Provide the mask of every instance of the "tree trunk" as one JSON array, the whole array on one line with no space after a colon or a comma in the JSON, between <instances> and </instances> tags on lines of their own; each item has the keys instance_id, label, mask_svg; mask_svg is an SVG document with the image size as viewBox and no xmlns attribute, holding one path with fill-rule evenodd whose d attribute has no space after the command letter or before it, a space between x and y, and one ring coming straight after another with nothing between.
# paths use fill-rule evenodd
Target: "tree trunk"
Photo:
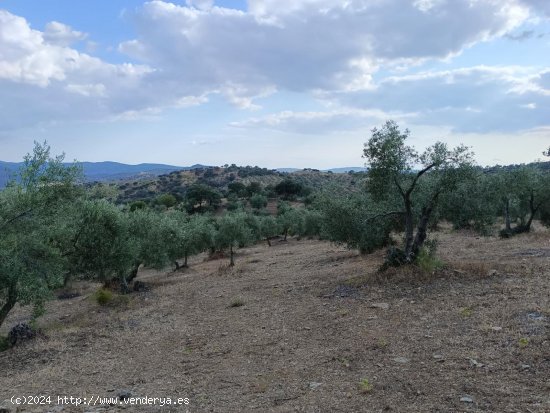
<instances>
[{"instance_id":1,"label":"tree trunk","mask_svg":"<svg viewBox=\"0 0 550 413\"><path fill-rule=\"evenodd\" d=\"M180 269L181 267L177 260L174 261L175 267L175 269L176 271Z\"/></svg>"},{"instance_id":2,"label":"tree trunk","mask_svg":"<svg viewBox=\"0 0 550 413\"><path fill-rule=\"evenodd\" d=\"M182 266L187 267L188 267L188 254L186 253L184 257L184 265Z\"/></svg>"},{"instance_id":3,"label":"tree trunk","mask_svg":"<svg viewBox=\"0 0 550 413\"><path fill-rule=\"evenodd\" d=\"M410 255L407 255L407 260L412 263L416 258L425 241L427 238L427 233L429 221L432 213L437 201L440 192L436 192L430 201L428 205L422 208L422 213L419 222L417 226L416 235L410 251Z\"/></svg>"},{"instance_id":4,"label":"tree trunk","mask_svg":"<svg viewBox=\"0 0 550 413\"><path fill-rule=\"evenodd\" d=\"M141 263L136 263L132 269L127 280L127 282L131 282L137 277L139 269Z\"/></svg>"},{"instance_id":5,"label":"tree trunk","mask_svg":"<svg viewBox=\"0 0 550 413\"><path fill-rule=\"evenodd\" d=\"M130 290L127 279L126 278L124 275L121 275L120 278L120 290L123 294L127 294L131 291Z\"/></svg>"},{"instance_id":6,"label":"tree trunk","mask_svg":"<svg viewBox=\"0 0 550 413\"><path fill-rule=\"evenodd\" d=\"M413 230L414 232L413 224L412 203L409 196L404 196L405 210L405 246L404 250L406 257L410 257L412 253L413 241Z\"/></svg>"},{"instance_id":7,"label":"tree trunk","mask_svg":"<svg viewBox=\"0 0 550 413\"><path fill-rule=\"evenodd\" d=\"M510 205L510 203L509 199L506 199L505 202L505 208L504 212L505 216L505 227L506 231L512 232L511 231L510 210L509 203Z\"/></svg>"},{"instance_id":8,"label":"tree trunk","mask_svg":"<svg viewBox=\"0 0 550 413\"><path fill-rule=\"evenodd\" d=\"M269 237L267 237L266 240L269 247L273 246L272 245Z\"/></svg>"},{"instance_id":9,"label":"tree trunk","mask_svg":"<svg viewBox=\"0 0 550 413\"><path fill-rule=\"evenodd\" d=\"M422 215L418 224L417 229L416 235L411 249L411 255L406 257L410 262L414 261L423 245L427 237L427 233L428 225L432 210L431 206L426 208L423 208Z\"/></svg>"},{"instance_id":10,"label":"tree trunk","mask_svg":"<svg viewBox=\"0 0 550 413\"><path fill-rule=\"evenodd\" d=\"M63 287L67 287L68 284L71 278L72 273L69 271L67 272L66 272L63 278Z\"/></svg>"},{"instance_id":11,"label":"tree trunk","mask_svg":"<svg viewBox=\"0 0 550 413\"><path fill-rule=\"evenodd\" d=\"M230 249L230 266L234 266L235 265L234 260L234 256L233 247L231 244Z\"/></svg>"},{"instance_id":12,"label":"tree trunk","mask_svg":"<svg viewBox=\"0 0 550 413\"><path fill-rule=\"evenodd\" d=\"M288 232L288 228L286 228L284 232L284 241L288 240L287 239Z\"/></svg>"},{"instance_id":13,"label":"tree trunk","mask_svg":"<svg viewBox=\"0 0 550 413\"><path fill-rule=\"evenodd\" d=\"M530 199L529 203L530 207L530 215L528 220L526 224L525 225L526 232L530 232L532 222L541 204L535 206L534 197L534 191L532 190L530 195Z\"/></svg>"},{"instance_id":14,"label":"tree trunk","mask_svg":"<svg viewBox=\"0 0 550 413\"><path fill-rule=\"evenodd\" d=\"M0 310L0 326L3 324L9 313L15 305L17 302L17 291L16 286L15 284L11 284L8 288L8 296L7 300Z\"/></svg>"}]
</instances>

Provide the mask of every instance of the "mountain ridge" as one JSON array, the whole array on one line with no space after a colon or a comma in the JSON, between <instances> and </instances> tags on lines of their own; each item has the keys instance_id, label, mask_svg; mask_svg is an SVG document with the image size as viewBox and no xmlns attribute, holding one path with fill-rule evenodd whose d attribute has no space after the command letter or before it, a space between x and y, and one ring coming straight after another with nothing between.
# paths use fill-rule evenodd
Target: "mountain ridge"
<instances>
[{"instance_id":1,"label":"mountain ridge","mask_svg":"<svg viewBox=\"0 0 550 413\"><path fill-rule=\"evenodd\" d=\"M82 166L86 181L92 182L95 181L103 182L154 177L176 171L180 171L209 168L214 166L199 164L194 164L190 166L181 166L153 163L128 164L112 161L91 162L85 161L77 163ZM0 188L3 188L16 172L23 166L23 162L14 162L0 161ZM322 170L323 172L346 173L351 170L356 171L354 172L367 170L361 167L342 167ZM291 173L310 169L312 168L275 168L276 171ZM72 163L66 161L65 165L71 165Z\"/></svg>"}]
</instances>

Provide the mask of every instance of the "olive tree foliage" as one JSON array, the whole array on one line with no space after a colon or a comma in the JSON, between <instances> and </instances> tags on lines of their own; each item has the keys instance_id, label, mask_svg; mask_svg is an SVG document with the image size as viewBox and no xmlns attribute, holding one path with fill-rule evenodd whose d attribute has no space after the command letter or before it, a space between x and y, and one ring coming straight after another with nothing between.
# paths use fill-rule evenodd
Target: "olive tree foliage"
<instances>
[{"instance_id":1,"label":"olive tree foliage","mask_svg":"<svg viewBox=\"0 0 550 413\"><path fill-rule=\"evenodd\" d=\"M276 218L270 215L265 216L258 217L261 238L265 240L270 247L271 245L271 240L275 237L281 234L281 229L279 223Z\"/></svg>"},{"instance_id":2,"label":"olive tree foliage","mask_svg":"<svg viewBox=\"0 0 550 413\"><path fill-rule=\"evenodd\" d=\"M251 207L255 209L260 210L266 207L268 203L268 201L267 197L259 193L257 193L250 197L250 203Z\"/></svg>"},{"instance_id":3,"label":"olive tree foliage","mask_svg":"<svg viewBox=\"0 0 550 413\"><path fill-rule=\"evenodd\" d=\"M168 220L165 218L166 214L156 212L152 210L141 209L128 213L121 212L121 219L127 223L128 234L122 233L121 236L130 242L130 251L133 255L132 264L129 273L121 280L124 285L135 278L141 265L157 269L161 269L171 262L169 253L169 249L176 239L175 231Z\"/></svg>"},{"instance_id":4,"label":"olive tree foliage","mask_svg":"<svg viewBox=\"0 0 550 413\"><path fill-rule=\"evenodd\" d=\"M135 233L136 227L134 222L116 206L105 200L85 200L78 205L75 212L75 228L72 240L72 250L70 254L71 268L73 272L102 282L106 285L110 284L115 279L119 279L124 286L133 269L139 266L140 244L139 240Z\"/></svg>"},{"instance_id":5,"label":"olive tree foliage","mask_svg":"<svg viewBox=\"0 0 550 413\"><path fill-rule=\"evenodd\" d=\"M288 202L283 201L279 203L277 210L277 220L281 230L283 236L283 240L286 242L288 235L299 235L302 230L304 222L303 221L304 218L302 213L297 209L292 207Z\"/></svg>"},{"instance_id":6,"label":"olive tree foliage","mask_svg":"<svg viewBox=\"0 0 550 413\"><path fill-rule=\"evenodd\" d=\"M494 174L489 174L477 168L472 168L469 174L465 174L464 179L459 183L453 191L448 191L442 195L439 210L439 218L446 220L451 223L455 229L471 229L482 235L490 235L496 222L497 218L501 212L501 204L499 200L499 188L496 181L497 176Z\"/></svg>"},{"instance_id":7,"label":"olive tree foliage","mask_svg":"<svg viewBox=\"0 0 550 413\"><path fill-rule=\"evenodd\" d=\"M363 254L369 253L381 247L391 244L390 232L395 225L396 217L391 215L386 219L382 220L376 219L383 209L382 204L375 204L369 194L363 193L347 194L343 195L330 189L318 194L314 206L322 216L320 231L320 237L339 244L345 245L351 249L357 249Z\"/></svg>"},{"instance_id":8,"label":"olive tree foliage","mask_svg":"<svg viewBox=\"0 0 550 413\"><path fill-rule=\"evenodd\" d=\"M323 223L323 217L322 213L314 209L302 209L303 220L303 224L300 231L299 236L304 237L310 238L320 236Z\"/></svg>"},{"instance_id":9,"label":"olive tree foliage","mask_svg":"<svg viewBox=\"0 0 550 413\"><path fill-rule=\"evenodd\" d=\"M403 217L405 233L402 250L398 250L400 258L396 264L414 262L427 237L428 225L442 194L455 190L464 177L465 172L472 163L473 154L463 145L450 150L444 142L437 142L421 153L406 143L411 133L407 130L401 131L395 121L388 121L379 129L373 129L371 138L364 145L363 155L369 168L368 177L368 190L375 201L384 201L397 198L399 202L395 204L393 209L371 218L381 220L398 215Z\"/></svg>"},{"instance_id":10,"label":"olive tree foliage","mask_svg":"<svg viewBox=\"0 0 550 413\"><path fill-rule=\"evenodd\" d=\"M165 239L164 245L169 261L175 264L176 269L188 266L188 257L205 251L212 246L214 233L213 221L209 216L196 214L190 215L180 211L174 211L164 215L164 220L167 227L167 233L169 234ZM182 265L178 261L181 257L184 261Z\"/></svg>"},{"instance_id":11,"label":"olive tree foliage","mask_svg":"<svg viewBox=\"0 0 550 413\"><path fill-rule=\"evenodd\" d=\"M51 290L63 285L63 269L67 263L61 246L53 240L51 236L56 229L56 224L62 221L64 206L72 202L82 194L77 184L81 177L81 169L76 164L68 167L63 164L64 156L50 157L50 147L44 141L43 145L36 142L32 154L25 155L23 167L0 194L0 326L16 303L34 306L36 315L41 311L44 302L51 296Z\"/></svg>"},{"instance_id":12,"label":"olive tree foliage","mask_svg":"<svg viewBox=\"0 0 550 413\"><path fill-rule=\"evenodd\" d=\"M234 267L234 248L243 247L251 244L254 240L253 232L248 225L247 214L239 211L240 212L231 212L224 215L217 220L217 230L214 239L214 245L218 250L229 249L230 255L230 265Z\"/></svg>"}]
</instances>

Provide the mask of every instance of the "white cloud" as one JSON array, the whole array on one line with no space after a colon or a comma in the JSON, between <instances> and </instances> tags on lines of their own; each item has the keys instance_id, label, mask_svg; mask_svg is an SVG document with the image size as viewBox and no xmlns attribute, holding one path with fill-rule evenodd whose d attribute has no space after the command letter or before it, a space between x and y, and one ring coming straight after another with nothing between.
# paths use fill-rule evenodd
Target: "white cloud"
<instances>
[{"instance_id":1,"label":"white cloud","mask_svg":"<svg viewBox=\"0 0 550 413\"><path fill-rule=\"evenodd\" d=\"M521 24L529 15L527 7L519 5L516 0L445 1L361 0L275 0L249 0L247 12L215 7L204 9L184 7L157 0L145 4L134 16L138 38L120 44L120 50L135 59L141 60L160 69L165 77L193 85L202 92L227 88L247 89L249 98L260 94L266 87L300 92L315 90L356 89L369 86L374 72L385 65L435 58L444 58L457 53L475 43L503 35Z\"/></svg>"},{"instance_id":2,"label":"white cloud","mask_svg":"<svg viewBox=\"0 0 550 413\"><path fill-rule=\"evenodd\" d=\"M0 95L0 130L6 130L61 121L92 120L104 120L138 118L140 113L149 118L152 112L158 113L164 107L183 107L205 102L204 96L185 92L191 88L174 88L170 81L157 75L156 70L148 66L127 63L112 64L69 47L72 42L85 39L85 35L72 29L68 26L55 22L47 24L44 32L32 29L27 21L6 11L0 10L0 87L3 91Z\"/></svg>"},{"instance_id":3,"label":"white cloud","mask_svg":"<svg viewBox=\"0 0 550 413\"><path fill-rule=\"evenodd\" d=\"M76 42L83 40L87 37L87 34L77 31L73 30L71 27L59 22L54 21L46 24L45 30L43 34L43 38L45 42L55 45L60 46L68 46Z\"/></svg>"},{"instance_id":4,"label":"white cloud","mask_svg":"<svg viewBox=\"0 0 550 413\"><path fill-rule=\"evenodd\" d=\"M106 97L106 88L104 84L98 83L100 84L68 84L65 88L67 91L78 94L88 97L93 96Z\"/></svg>"},{"instance_id":5,"label":"white cloud","mask_svg":"<svg viewBox=\"0 0 550 413\"><path fill-rule=\"evenodd\" d=\"M338 101L347 106L370 109L375 107L384 111L396 110L404 113L415 112L414 123L448 126L456 132L508 131L524 130L548 125L548 112L550 108L550 94L544 89L547 73L539 73L536 68L520 67L495 67L480 66L471 68L434 72L426 72L413 75L395 76L384 79L374 89L363 91L339 93L328 93L325 98Z\"/></svg>"},{"instance_id":6,"label":"white cloud","mask_svg":"<svg viewBox=\"0 0 550 413\"><path fill-rule=\"evenodd\" d=\"M256 117L250 118L244 121L233 122L229 125L236 128L255 129L263 129L305 134L327 134L344 131L371 128L390 118L397 120L403 120L408 118L415 117L415 113L403 114L405 113L387 112L375 109L364 109L341 108L325 111L315 111L301 112L285 111L260 117Z\"/></svg>"},{"instance_id":7,"label":"white cloud","mask_svg":"<svg viewBox=\"0 0 550 413\"><path fill-rule=\"evenodd\" d=\"M153 0L127 15L135 26L136 38L120 43L118 50L139 64L113 64L93 56L94 42L88 42L88 55L71 46L76 42L87 41L87 35L59 22L49 22L43 31L32 29L25 19L0 9L0 104L7 109L0 114L0 129L20 127L24 124L77 119L99 120L148 118L158 117L166 107L182 108L206 103L214 93L240 108L259 109L258 99L283 91L314 94L337 102L330 112L284 112L234 125L241 127L267 127L291 130L321 130L312 126L315 121L329 130L346 129L346 122L362 126L382 113L397 116L414 113L420 121L432 120L437 124L456 124L456 130L487 127L510 129L543 125L542 113L548 109L549 75L529 69L487 67L386 78L382 76L386 69L406 68L431 59L446 59L477 43L509 34L546 7L543 1L529 0L249 0L247 11L217 7L212 0L186 0L187 6ZM497 125L498 116L513 114L511 107L530 113L520 118L509 116Z\"/></svg>"}]
</instances>

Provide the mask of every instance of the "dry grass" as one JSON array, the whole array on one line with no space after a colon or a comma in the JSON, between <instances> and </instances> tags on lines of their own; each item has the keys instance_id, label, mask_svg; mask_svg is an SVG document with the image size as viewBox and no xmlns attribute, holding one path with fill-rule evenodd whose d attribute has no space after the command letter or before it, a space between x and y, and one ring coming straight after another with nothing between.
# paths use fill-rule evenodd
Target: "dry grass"
<instances>
[{"instance_id":1,"label":"dry grass","mask_svg":"<svg viewBox=\"0 0 550 413\"><path fill-rule=\"evenodd\" d=\"M162 273L142 269L138 278L153 288L148 292L131 294L126 305L101 308L92 298L97 285L81 285L81 297L48 303L48 313L39 321L47 336L0 354L0 401L14 394L96 394L109 397L114 389L130 389L134 395L190 397L189 412L479 412L550 412L550 285L549 281L550 233L538 228L536 232L507 240L452 233L444 228L437 236L445 268L427 275L412 267L378 273L384 252L363 256L325 242L291 240L268 247L264 244L240 251L234 268L229 268L227 258L206 261L203 256L193 258L184 272ZM8 326L29 317L28 309L18 307L7 321ZM472 396L474 403L460 402L461 396ZM150 407L138 411L158 411L163 409ZM81 408L69 411L89 411Z\"/></svg>"}]
</instances>

